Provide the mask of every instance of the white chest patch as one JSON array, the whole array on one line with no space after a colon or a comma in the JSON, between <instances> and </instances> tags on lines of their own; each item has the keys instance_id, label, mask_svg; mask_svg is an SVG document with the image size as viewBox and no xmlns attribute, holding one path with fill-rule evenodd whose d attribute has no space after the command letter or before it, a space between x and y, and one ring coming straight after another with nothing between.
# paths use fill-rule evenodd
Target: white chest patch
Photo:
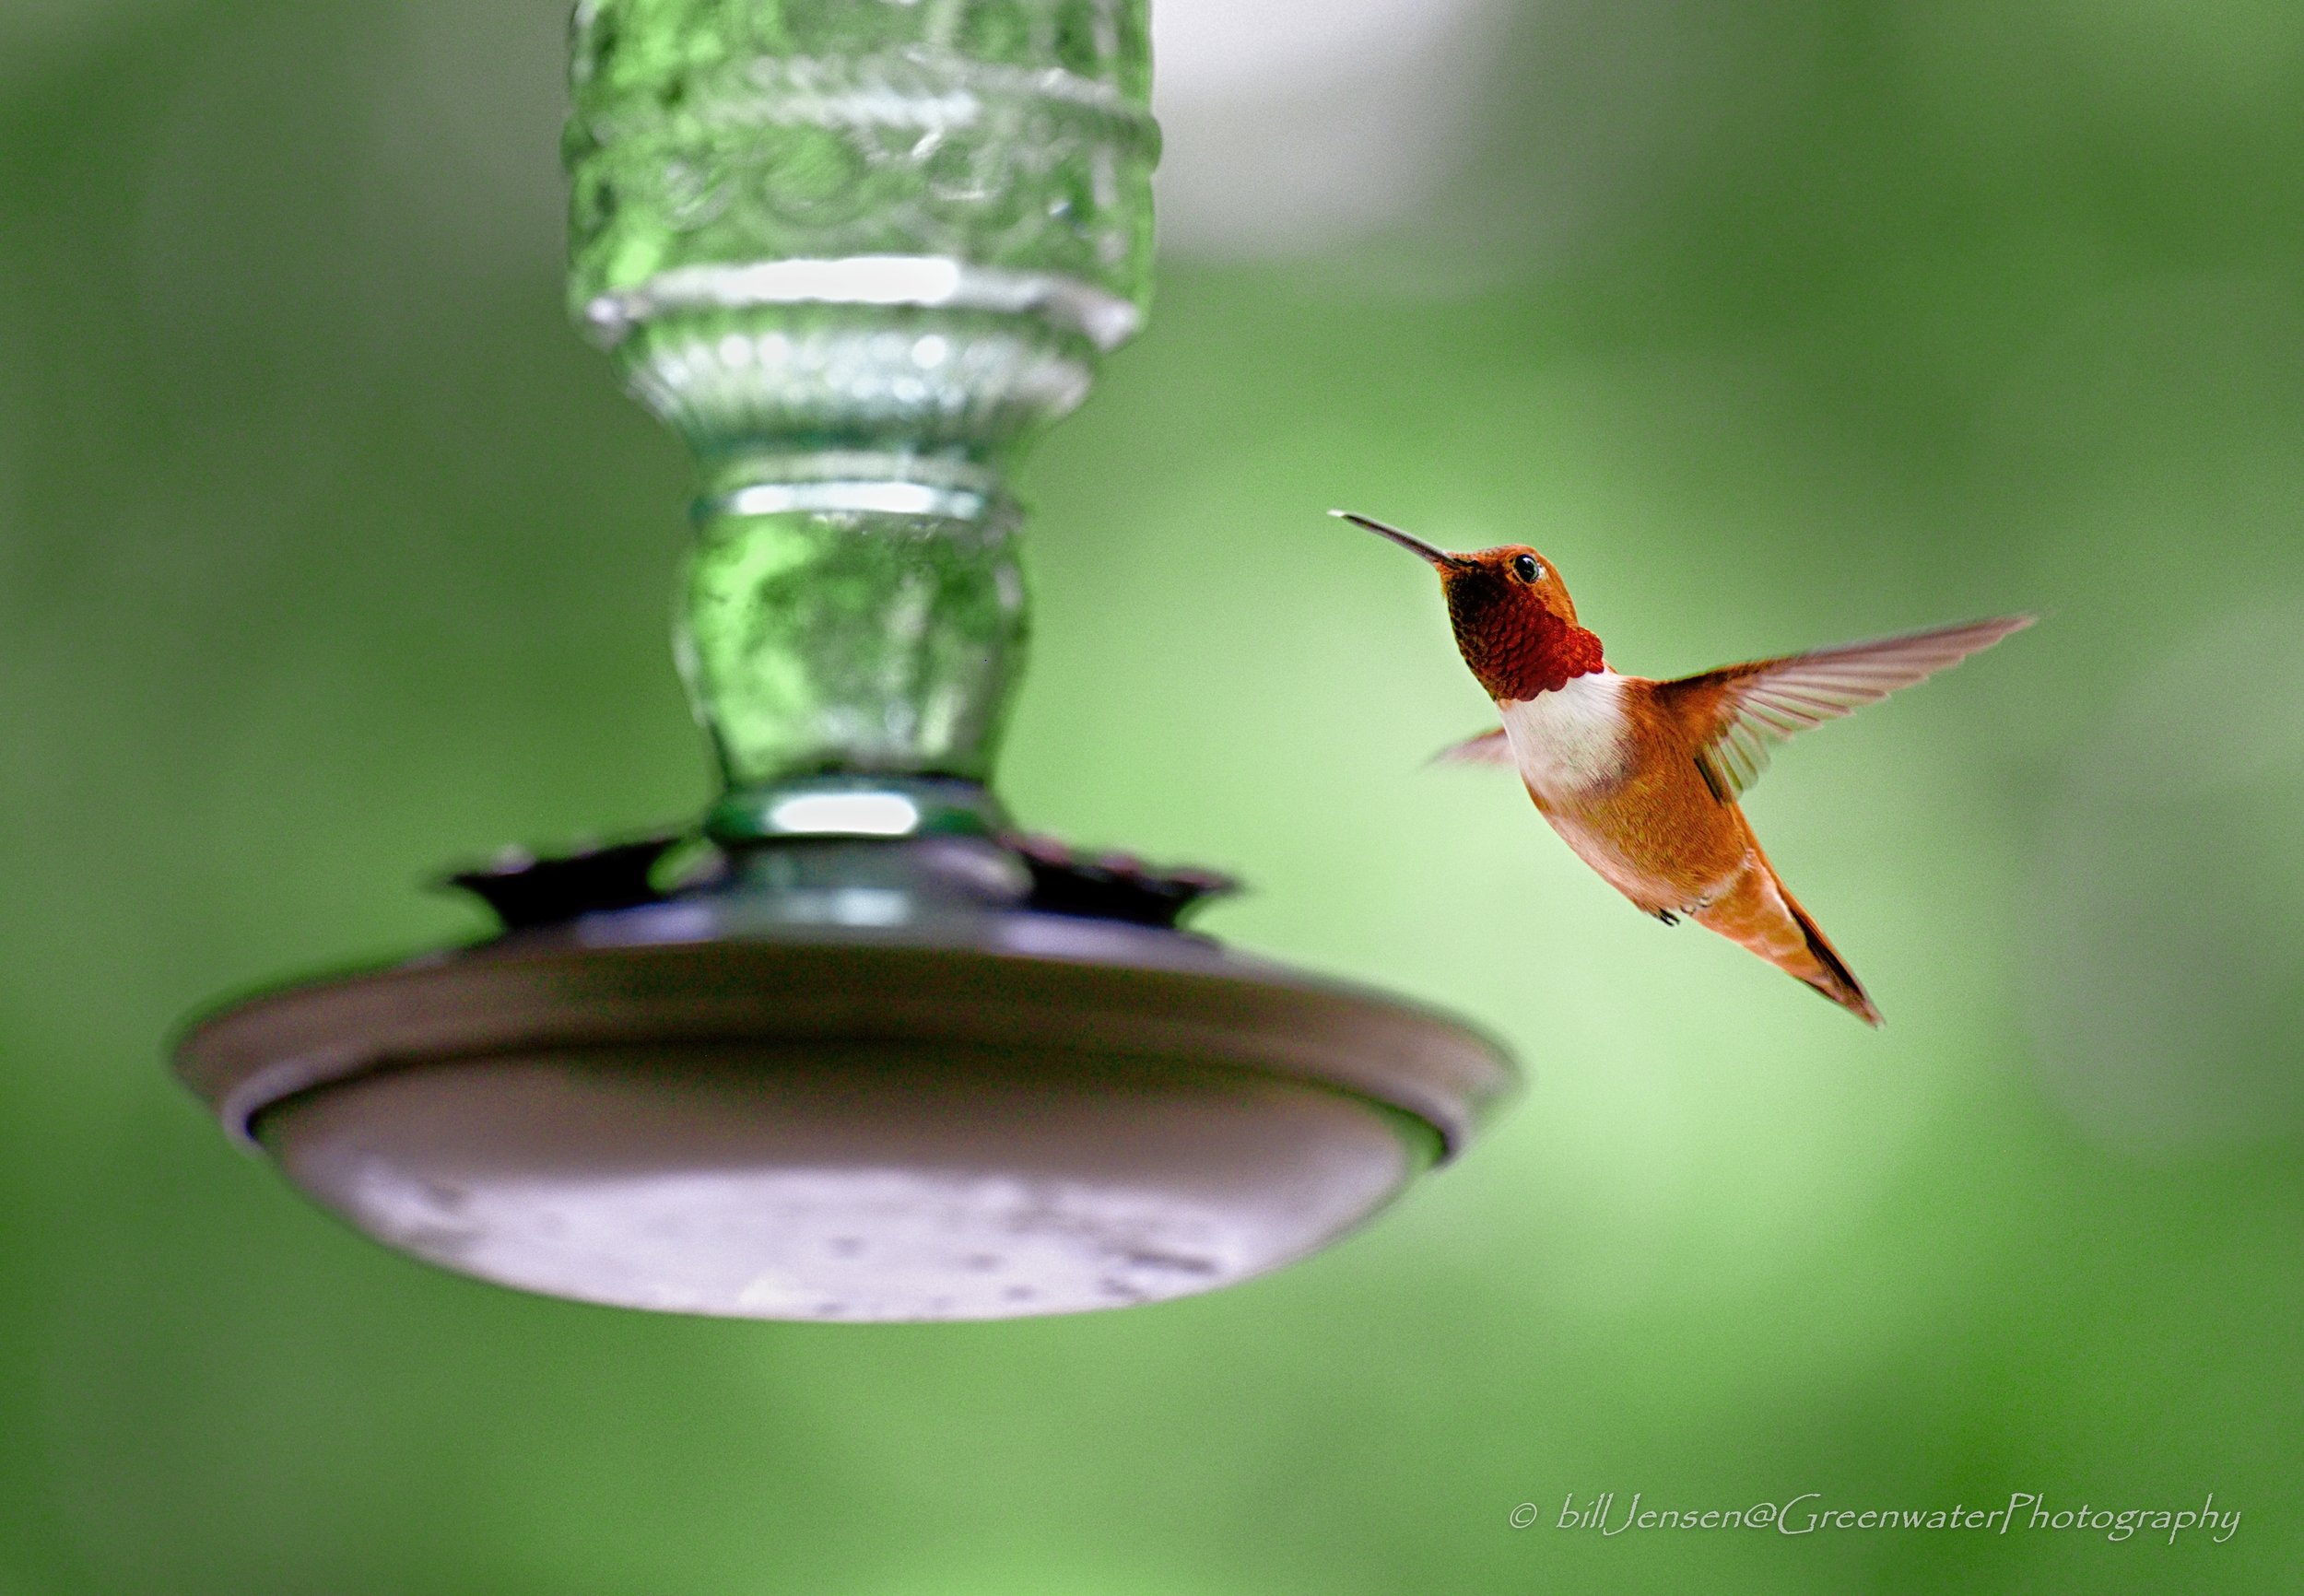
<instances>
[{"instance_id":1,"label":"white chest patch","mask_svg":"<svg viewBox=\"0 0 2304 1596\"><path fill-rule=\"evenodd\" d=\"M1504 731L1523 780L1541 795L1563 800L1589 796L1621 780L1630 766L1629 717L1624 703L1625 678L1605 669L1569 679L1561 688L1499 706Z\"/></svg>"}]
</instances>

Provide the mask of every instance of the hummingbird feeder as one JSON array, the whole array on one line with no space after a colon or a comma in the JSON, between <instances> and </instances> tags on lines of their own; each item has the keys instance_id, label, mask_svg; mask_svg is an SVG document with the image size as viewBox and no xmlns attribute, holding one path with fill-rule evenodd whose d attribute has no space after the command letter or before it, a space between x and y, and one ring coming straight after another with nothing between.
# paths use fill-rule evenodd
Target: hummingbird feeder
<instances>
[{"instance_id":1,"label":"hummingbird feeder","mask_svg":"<svg viewBox=\"0 0 2304 1596\"><path fill-rule=\"evenodd\" d=\"M676 656L726 782L701 827L710 865L664 881L676 835L547 861L516 856L459 877L503 922L489 941L243 1001L199 1021L180 1044L178 1070L225 1122L320 1203L387 1245L460 1273L546 1294L632 1308L766 1319L908 1320L998 1318L1149 1302L1236 1283L1311 1252L1359 1223L1469 1138L1514 1078L1496 1044L1433 1012L1252 957L1177 927L1183 913L1229 883L1019 835L987 784L1026 634L1010 467L1035 433L1086 397L1099 357L1137 330L1150 282L1152 123L1145 0L583 0L573 18L570 305L635 396L692 448L700 482Z\"/></svg>"}]
</instances>

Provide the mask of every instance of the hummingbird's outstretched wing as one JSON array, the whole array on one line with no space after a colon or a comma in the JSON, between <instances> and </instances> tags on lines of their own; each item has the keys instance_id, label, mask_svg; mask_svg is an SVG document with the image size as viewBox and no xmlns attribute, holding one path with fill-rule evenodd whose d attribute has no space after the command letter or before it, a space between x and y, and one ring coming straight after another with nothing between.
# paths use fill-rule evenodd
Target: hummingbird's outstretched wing
<instances>
[{"instance_id":1,"label":"hummingbird's outstretched wing","mask_svg":"<svg viewBox=\"0 0 2304 1596\"><path fill-rule=\"evenodd\" d=\"M1723 804L1733 802L1758 778L1773 745L1804 729L1843 715L1940 671L2033 623L2029 614L1952 626L1728 667L1656 685L1656 700L1687 728L1697 745L1696 761L1713 794Z\"/></svg>"},{"instance_id":2,"label":"hummingbird's outstretched wing","mask_svg":"<svg viewBox=\"0 0 2304 1596\"><path fill-rule=\"evenodd\" d=\"M1492 729L1442 748L1427 762L1431 766L1481 764L1511 767L1515 762L1514 756L1501 727Z\"/></svg>"}]
</instances>

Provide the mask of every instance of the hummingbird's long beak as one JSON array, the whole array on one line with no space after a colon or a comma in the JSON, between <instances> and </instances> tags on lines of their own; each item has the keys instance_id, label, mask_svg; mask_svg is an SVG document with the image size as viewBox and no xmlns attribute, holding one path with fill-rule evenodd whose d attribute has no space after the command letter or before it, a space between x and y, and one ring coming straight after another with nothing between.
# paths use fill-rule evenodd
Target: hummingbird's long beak
<instances>
[{"instance_id":1,"label":"hummingbird's long beak","mask_svg":"<svg viewBox=\"0 0 2304 1596\"><path fill-rule=\"evenodd\" d=\"M1443 571L1458 568L1464 563L1462 559L1391 525L1358 514L1332 509L1331 515L1374 533L1405 548Z\"/></svg>"}]
</instances>

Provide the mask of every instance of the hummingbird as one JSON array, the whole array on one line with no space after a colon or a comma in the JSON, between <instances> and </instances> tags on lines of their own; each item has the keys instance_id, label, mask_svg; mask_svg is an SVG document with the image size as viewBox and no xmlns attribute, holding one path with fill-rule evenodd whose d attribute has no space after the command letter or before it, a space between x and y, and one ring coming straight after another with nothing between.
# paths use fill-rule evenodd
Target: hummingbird
<instances>
[{"instance_id":1,"label":"hummingbird","mask_svg":"<svg viewBox=\"0 0 2304 1596\"><path fill-rule=\"evenodd\" d=\"M1515 767L1536 808L1577 855L1638 908L1669 926L1686 917L1757 954L1876 1027L1883 1018L1854 973L1785 886L1764 853L1737 800L1760 774L1773 744L1924 679L2033 623L2023 613L1738 664L1668 681L1620 675L1607 666L1599 637L1582 626L1556 566L1534 548L1513 544L1466 554L1449 553L1386 523L1338 510L1330 513L1396 543L1438 570L1460 654L1496 706L1501 724L1441 751L1435 761Z\"/></svg>"}]
</instances>

